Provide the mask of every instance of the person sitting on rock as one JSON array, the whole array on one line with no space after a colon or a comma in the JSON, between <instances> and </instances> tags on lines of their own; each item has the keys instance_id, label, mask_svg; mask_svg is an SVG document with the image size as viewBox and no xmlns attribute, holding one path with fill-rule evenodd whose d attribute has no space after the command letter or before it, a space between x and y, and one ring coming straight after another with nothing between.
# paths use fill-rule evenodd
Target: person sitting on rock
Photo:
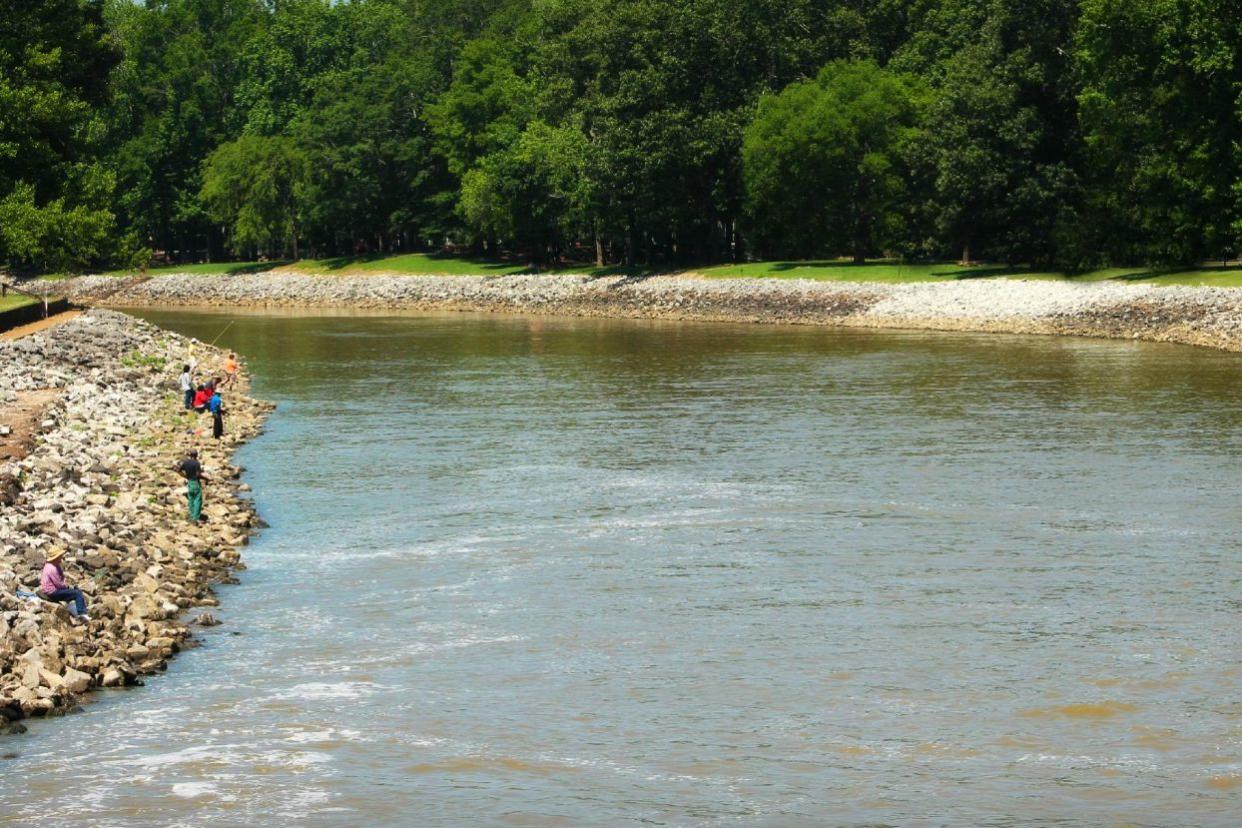
<instances>
[{"instance_id":1,"label":"person sitting on rock","mask_svg":"<svg viewBox=\"0 0 1242 828\"><path fill-rule=\"evenodd\" d=\"M202 484L208 481L203 473L201 465L198 460L198 454L196 450L190 450L187 454L187 458L178 465L178 471L187 480L187 487L186 491L188 504L189 519L194 522L202 521Z\"/></svg>"},{"instance_id":2,"label":"person sitting on rock","mask_svg":"<svg viewBox=\"0 0 1242 828\"><path fill-rule=\"evenodd\" d=\"M68 587L64 581L63 572L60 562L64 554L64 548L54 548L48 555L40 576L40 596L46 600L54 602L74 602L74 614L79 620L90 621L90 617L86 612L85 598L81 590Z\"/></svg>"},{"instance_id":3,"label":"person sitting on rock","mask_svg":"<svg viewBox=\"0 0 1242 828\"><path fill-rule=\"evenodd\" d=\"M211 396L211 392L206 385L200 384L197 389L193 401L193 410L201 414L206 410L207 404Z\"/></svg>"}]
</instances>

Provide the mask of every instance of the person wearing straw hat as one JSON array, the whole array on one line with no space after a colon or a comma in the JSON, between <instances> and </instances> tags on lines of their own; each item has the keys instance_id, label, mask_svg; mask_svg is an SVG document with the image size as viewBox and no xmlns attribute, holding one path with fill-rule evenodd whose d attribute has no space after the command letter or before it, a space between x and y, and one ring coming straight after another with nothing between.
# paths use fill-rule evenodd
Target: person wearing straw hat
<instances>
[{"instance_id":1,"label":"person wearing straw hat","mask_svg":"<svg viewBox=\"0 0 1242 828\"><path fill-rule=\"evenodd\" d=\"M74 602L74 615L81 620L90 621L90 617L86 612L85 598L81 590L68 587L64 580L61 564L65 551L62 547L54 547L49 553L41 573L39 594L46 600L54 602Z\"/></svg>"}]
</instances>

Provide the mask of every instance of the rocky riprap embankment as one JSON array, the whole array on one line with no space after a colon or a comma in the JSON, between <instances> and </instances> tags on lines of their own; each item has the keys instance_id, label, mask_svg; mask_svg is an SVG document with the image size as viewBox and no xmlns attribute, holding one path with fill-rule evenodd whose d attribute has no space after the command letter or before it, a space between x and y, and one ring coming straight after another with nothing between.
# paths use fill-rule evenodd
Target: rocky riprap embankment
<instances>
[{"instance_id":1,"label":"rocky riprap embankment","mask_svg":"<svg viewBox=\"0 0 1242 828\"><path fill-rule=\"evenodd\" d=\"M120 313L97 309L43 332L0 345L0 425L19 393L53 388L31 450L23 458L0 462L0 477L10 481L9 495L0 506L0 716L5 720L63 712L73 706L77 696L93 687L128 684L162 667L190 636L181 614L189 608L217 606L210 587L240 565L239 548L258 522L249 500L238 497L240 469L229 464L232 448L257 433L270 406L244 396L244 378L236 391L226 393L226 437L219 442L211 440L209 419L183 411L176 379L193 347L201 366L221 365L220 352ZM18 590L34 591L48 548L64 546L66 580L86 593L91 622L75 622L64 605L18 596ZM205 487L207 523L188 523L183 483L173 467L190 447L198 448L211 483Z\"/></svg>"},{"instance_id":2,"label":"rocky riprap embankment","mask_svg":"<svg viewBox=\"0 0 1242 828\"><path fill-rule=\"evenodd\" d=\"M284 271L230 276L172 274L126 281L119 287L114 277L92 276L57 283L59 291L77 299L117 305L390 309L519 312L582 316L612 316L696 320L825 324L871 327L1077 335L1169 341L1242 351L1242 290L1107 283L1100 284L1000 279L910 284L855 283L765 279L709 279L690 276L626 277L593 277L578 275L455 276L365 275L305 275Z\"/></svg>"}]
</instances>

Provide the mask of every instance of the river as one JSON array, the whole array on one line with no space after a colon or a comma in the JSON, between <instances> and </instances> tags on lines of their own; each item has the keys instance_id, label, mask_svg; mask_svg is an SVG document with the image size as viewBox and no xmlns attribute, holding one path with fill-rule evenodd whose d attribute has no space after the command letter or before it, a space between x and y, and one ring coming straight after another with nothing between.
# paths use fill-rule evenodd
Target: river
<instances>
[{"instance_id":1,"label":"river","mask_svg":"<svg viewBox=\"0 0 1242 828\"><path fill-rule=\"evenodd\" d=\"M236 349L248 358L256 395L279 402L267 432L238 455L269 528L248 547L240 585L220 588L222 624L145 687L98 694L80 715L30 723L30 734L5 740L0 812L13 822L143 826L373 825L390 826L1235 825L1242 794L1242 506L1238 356L1174 346L1061 339L464 315L295 317L209 314L143 312L167 327Z\"/></svg>"}]
</instances>

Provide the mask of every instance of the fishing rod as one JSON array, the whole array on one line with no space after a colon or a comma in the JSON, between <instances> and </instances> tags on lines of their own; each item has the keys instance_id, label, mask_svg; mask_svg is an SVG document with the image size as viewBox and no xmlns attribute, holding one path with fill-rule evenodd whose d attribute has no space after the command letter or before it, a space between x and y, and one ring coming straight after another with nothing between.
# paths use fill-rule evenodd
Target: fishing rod
<instances>
[{"instance_id":1,"label":"fishing rod","mask_svg":"<svg viewBox=\"0 0 1242 828\"><path fill-rule=\"evenodd\" d=\"M217 336L217 337L210 342L208 347L213 347L219 339L231 326L235 320L231 320L225 327Z\"/></svg>"}]
</instances>

